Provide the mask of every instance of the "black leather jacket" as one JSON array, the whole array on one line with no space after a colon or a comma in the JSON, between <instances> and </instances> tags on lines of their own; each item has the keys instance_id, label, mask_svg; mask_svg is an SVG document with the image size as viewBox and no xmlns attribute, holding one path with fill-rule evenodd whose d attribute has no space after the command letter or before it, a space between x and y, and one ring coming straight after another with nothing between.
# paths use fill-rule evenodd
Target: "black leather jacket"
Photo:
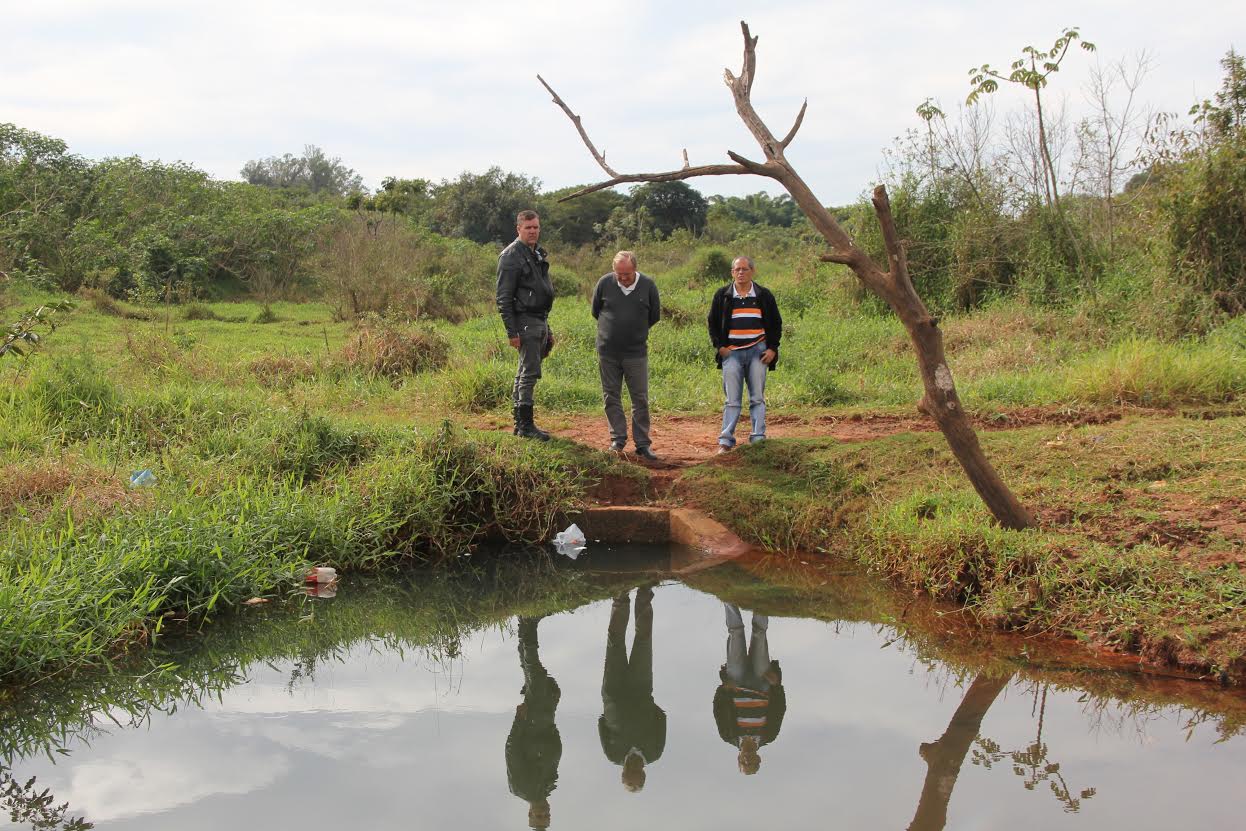
<instances>
[{"instance_id":1,"label":"black leather jacket","mask_svg":"<svg viewBox=\"0 0 1246 831\"><path fill-rule=\"evenodd\" d=\"M552 307L554 294L545 250L538 245L535 252L517 238L501 252L498 262L496 300L508 338L518 337L519 327L517 320L520 316L545 318Z\"/></svg>"}]
</instances>

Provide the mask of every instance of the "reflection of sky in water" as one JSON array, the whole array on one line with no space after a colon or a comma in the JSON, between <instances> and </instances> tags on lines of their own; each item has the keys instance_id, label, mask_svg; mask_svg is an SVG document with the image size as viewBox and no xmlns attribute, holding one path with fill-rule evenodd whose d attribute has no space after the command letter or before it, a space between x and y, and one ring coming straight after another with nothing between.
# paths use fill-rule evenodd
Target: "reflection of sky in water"
<instances>
[{"instance_id":1,"label":"reflection of sky in water","mask_svg":"<svg viewBox=\"0 0 1246 831\"><path fill-rule=\"evenodd\" d=\"M311 828L367 827L526 828L527 804L508 792L504 748L522 684L514 634L493 629L464 642L462 658L442 667L410 651L404 659L379 647L355 646L347 663L327 662L289 692L289 667L252 666L250 680L200 709L187 708L137 729L114 729L56 763L34 758L18 763L16 777L30 777L101 828L153 829L246 828L277 824ZM563 690L556 717L563 745L557 788L551 796L552 828L905 828L913 817L927 770L917 746L940 737L964 693L896 647L880 650L883 641L868 625L834 625L795 619L771 619L770 652L782 664L789 709L776 742L761 749L761 771L750 778L738 773L734 749L718 738L711 707L725 640L721 602L679 586L664 586L654 599L655 700L667 712L667 746L638 795L624 791L619 768L603 756L597 733L608 600L540 622L541 661ZM965 759L950 802L948 829L1235 827L1246 806L1239 779L1246 766L1246 740L1217 743L1214 727L1198 727L1188 739L1179 713L1170 710L1141 722L1115 707L1092 714L1074 693L1048 693L1042 737L1071 790L1097 789L1076 814L1065 813L1044 782L1027 791L1006 757L989 771ZM1022 750L1036 738L1035 700L1027 685L1013 683L993 702L981 730L1007 750Z\"/></svg>"}]
</instances>

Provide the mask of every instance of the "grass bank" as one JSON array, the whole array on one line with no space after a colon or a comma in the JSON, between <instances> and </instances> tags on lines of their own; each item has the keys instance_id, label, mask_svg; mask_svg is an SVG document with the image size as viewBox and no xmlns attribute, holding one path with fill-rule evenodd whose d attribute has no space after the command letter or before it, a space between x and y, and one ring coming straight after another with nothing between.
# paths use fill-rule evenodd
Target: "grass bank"
<instances>
[{"instance_id":1,"label":"grass bank","mask_svg":"<svg viewBox=\"0 0 1246 831\"><path fill-rule=\"evenodd\" d=\"M1023 632L1061 635L1228 679L1246 679L1246 580L1241 569L1246 542L1246 419L1231 416L1211 421L1175 416L1154 418L1129 417L1113 423L1076 427L1047 426L982 434L984 449L1022 500L1039 514L1040 529L1015 533L995 526L938 434L904 434L857 444L815 439L771 441L750 446L685 473L676 486L674 498L699 505L745 537L767 547L826 551L847 556L922 593L966 606L984 624Z\"/></svg>"},{"instance_id":2,"label":"grass bank","mask_svg":"<svg viewBox=\"0 0 1246 831\"><path fill-rule=\"evenodd\" d=\"M425 429L348 426L302 412L271 411L241 397L194 387L131 389L115 386L84 360L45 365L0 405L4 449L12 460L0 481L0 517L6 540L0 552L0 682L17 681L102 662L131 647L149 644L169 626L196 626L256 596L290 591L312 564L369 572L401 561L435 565L471 555L475 544L486 538L523 543L548 539L558 518L570 512L600 477L618 466L611 458L561 441L541 447L500 436L469 433L447 421ZM155 470L155 486L135 489L125 482L132 465Z\"/></svg>"}]
</instances>

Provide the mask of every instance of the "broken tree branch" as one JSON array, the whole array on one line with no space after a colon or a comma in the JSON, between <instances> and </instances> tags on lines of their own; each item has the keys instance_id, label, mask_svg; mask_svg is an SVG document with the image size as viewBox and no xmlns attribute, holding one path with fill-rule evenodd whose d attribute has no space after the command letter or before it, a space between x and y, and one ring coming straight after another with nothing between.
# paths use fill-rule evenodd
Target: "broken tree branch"
<instances>
[{"instance_id":1,"label":"broken tree branch","mask_svg":"<svg viewBox=\"0 0 1246 831\"><path fill-rule=\"evenodd\" d=\"M607 164L604 154L596 149L582 125L581 118L570 110L560 97L538 73L537 79L551 95L555 104L559 106L573 123L593 157L608 175L612 177L619 177L618 173Z\"/></svg>"},{"instance_id":2,"label":"broken tree branch","mask_svg":"<svg viewBox=\"0 0 1246 831\"><path fill-rule=\"evenodd\" d=\"M794 138L802 123L807 110L808 100L805 99L791 128L786 136L780 141L780 149L786 149Z\"/></svg>"}]
</instances>

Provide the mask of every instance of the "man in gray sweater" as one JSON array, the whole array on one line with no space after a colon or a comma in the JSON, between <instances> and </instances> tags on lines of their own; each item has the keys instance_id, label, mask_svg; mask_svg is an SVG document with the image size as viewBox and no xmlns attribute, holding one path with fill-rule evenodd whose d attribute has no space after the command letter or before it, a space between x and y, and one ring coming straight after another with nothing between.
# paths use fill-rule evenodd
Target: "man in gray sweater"
<instances>
[{"instance_id":1,"label":"man in gray sweater","mask_svg":"<svg viewBox=\"0 0 1246 831\"><path fill-rule=\"evenodd\" d=\"M596 341L605 412L609 426L612 451L623 452L627 441L627 425L621 402L622 382L626 382L632 405L632 434L637 456L649 461L658 461L652 450L649 431L647 339L649 330L661 317L658 289L653 279L637 271L637 259L631 251L619 251L613 259L613 271L600 279L594 290L591 309L598 326Z\"/></svg>"}]
</instances>

